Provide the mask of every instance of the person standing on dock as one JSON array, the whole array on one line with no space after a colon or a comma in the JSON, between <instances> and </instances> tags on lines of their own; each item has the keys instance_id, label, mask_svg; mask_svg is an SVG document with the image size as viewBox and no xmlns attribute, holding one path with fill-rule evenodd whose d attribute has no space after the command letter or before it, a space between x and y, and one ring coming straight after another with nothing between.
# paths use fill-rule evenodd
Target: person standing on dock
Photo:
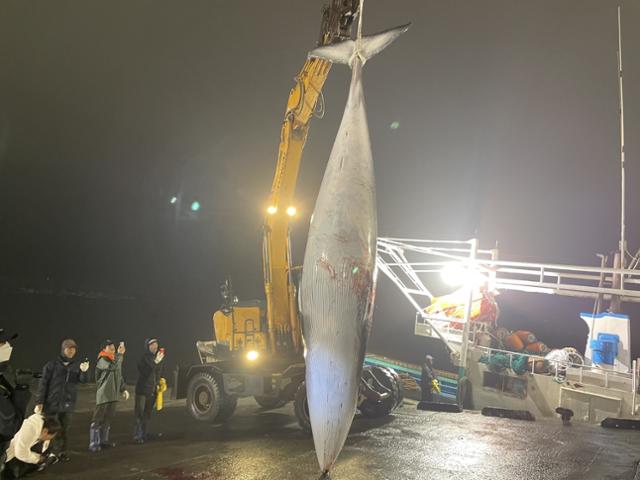
<instances>
[{"instance_id":1,"label":"person standing on dock","mask_svg":"<svg viewBox=\"0 0 640 480\"><path fill-rule=\"evenodd\" d=\"M45 364L36 397L35 413L42 413L48 416L55 416L61 424L61 430L51 447L61 461L66 461L70 459L66 454L68 442L68 433L77 397L77 384L86 383L88 379L89 362L86 360L82 362L76 361L77 345L73 339L65 339L62 343L59 357Z\"/></svg>"},{"instance_id":2,"label":"person standing on dock","mask_svg":"<svg viewBox=\"0 0 640 480\"><path fill-rule=\"evenodd\" d=\"M145 340L145 352L137 365L139 374L135 394L135 407L134 411L135 415L134 441L140 444L144 443L147 437L147 425L149 421L156 402L162 364L165 354L164 349L159 347L157 338L150 338Z\"/></svg>"},{"instance_id":3,"label":"person standing on dock","mask_svg":"<svg viewBox=\"0 0 640 480\"><path fill-rule=\"evenodd\" d=\"M422 364L421 373L421 401L425 401L429 402L433 401L433 394L432 390L435 377L433 370L433 357L430 355L426 355Z\"/></svg>"},{"instance_id":4,"label":"person standing on dock","mask_svg":"<svg viewBox=\"0 0 640 480\"><path fill-rule=\"evenodd\" d=\"M114 342L106 340L99 355L96 370L96 406L90 427L90 451L96 452L104 448L114 447L116 445L109 441L111 425L111 421L115 413L117 403L121 395L125 400L129 400L129 393L126 388L122 373L122 367L124 356L126 351L124 342L120 342L117 352Z\"/></svg>"}]
</instances>

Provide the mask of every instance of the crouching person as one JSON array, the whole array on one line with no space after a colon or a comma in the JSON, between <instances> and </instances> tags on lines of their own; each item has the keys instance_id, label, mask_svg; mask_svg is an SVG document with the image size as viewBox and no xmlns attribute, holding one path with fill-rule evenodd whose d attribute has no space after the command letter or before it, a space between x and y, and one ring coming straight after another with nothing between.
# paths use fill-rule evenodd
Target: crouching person
<instances>
[{"instance_id":1,"label":"crouching person","mask_svg":"<svg viewBox=\"0 0 640 480\"><path fill-rule=\"evenodd\" d=\"M126 401L130 397L125 387L122 371L123 358L126 350L122 341L116 352L115 342L108 340L103 343L103 348L99 355L96 367L96 405L90 427L90 437L89 450L93 452L99 451L103 448L108 448L116 446L109 439L112 419L115 413L117 403L121 395Z\"/></svg>"},{"instance_id":2,"label":"crouching person","mask_svg":"<svg viewBox=\"0 0 640 480\"><path fill-rule=\"evenodd\" d=\"M61 431L61 425L56 417L45 417L40 414L34 414L25 420L20 429L11 441L7 453L7 458L2 478L13 479L21 478L30 473L41 469L57 460L56 456L48 453L50 441Z\"/></svg>"}]
</instances>

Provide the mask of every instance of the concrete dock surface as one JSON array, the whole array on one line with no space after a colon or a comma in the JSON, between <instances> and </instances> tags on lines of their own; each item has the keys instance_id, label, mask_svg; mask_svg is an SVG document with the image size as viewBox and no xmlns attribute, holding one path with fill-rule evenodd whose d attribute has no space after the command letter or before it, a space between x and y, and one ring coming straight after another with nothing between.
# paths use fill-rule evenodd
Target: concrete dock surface
<instances>
[{"instance_id":1,"label":"concrete dock surface","mask_svg":"<svg viewBox=\"0 0 640 480\"><path fill-rule=\"evenodd\" d=\"M564 427L559 419L547 419L530 422L484 417L477 412L464 412L459 414L416 411L414 402L408 401L390 417L379 419L367 419L357 416L348 439L332 475L332 480L437 480L462 479L485 480L635 479L640 450L640 432L604 429L599 426L580 424ZM143 445L134 444L132 439L133 421L133 400L121 402L112 429L112 439L118 447L93 454L87 450L93 391L90 385L81 389L80 400L70 434L70 462L54 465L30 478L45 480L106 479L155 480L316 480L319 474L311 437L301 431L293 414L292 404L273 410L263 410L250 398L241 400L233 417L224 426L198 423L190 417L182 401L169 402L166 408L154 416L150 428L151 433L163 433L160 437Z\"/></svg>"}]
</instances>

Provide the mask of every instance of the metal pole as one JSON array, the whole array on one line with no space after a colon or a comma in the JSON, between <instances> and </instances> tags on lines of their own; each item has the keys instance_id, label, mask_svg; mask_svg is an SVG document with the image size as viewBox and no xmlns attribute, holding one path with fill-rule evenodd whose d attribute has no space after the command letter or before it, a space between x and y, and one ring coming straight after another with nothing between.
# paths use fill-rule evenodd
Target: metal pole
<instances>
[{"instance_id":1,"label":"metal pole","mask_svg":"<svg viewBox=\"0 0 640 480\"><path fill-rule=\"evenodd\" d=\"M599 315L603 299L603 294L599 292L594 303L593 315ZM608 256L601 254L597 254L601 261L601 269L605 268L608 261ZM600 288L604 287L605 273L601 271L598 286ZM592 322L591 327L593 330L594 323L595 321L592 316Z\"/></svg>"},{"instance_id":2,"label":"metal pole","mask_svg":"<svg viewBox=\"0 0 640 480\"><path fill-rule=\"evenodd\" d=\"M636 408L636 403L637 381L637 377L636 372L637 368L637 364L636 360L633 360L632 365L632 370L633 374L632 377L632 405L631 414L635 416Z\"/></svg>"},{"instance_id":3,"label":"metal pole","mask_svg":"<svg viewBox=\"0 0 640 480\"><path fill-rule=\"evenodd\" d=\"M617 10L618 18L618 66L619 88L619 111L620 133L620 155L621 177L621 213L620 236L620 243L619 247L621 255L621 264L620 268L625 269L626 244L625 233L625 146L624 135L625 131L624 126L623 86L622 48L621 35L621 8L619 5ZM624 276L621 277L621 289L624 289Z\"/></svg>"},{"instance_id":4,"label":"metal pole","mask_svg":"<svg viewBox=\"0 0 640 480\"><path fill-rule=\"evenodd\" d=\"M357 41L360 42L362 38L362 22L363 8L364 0L360 0L359 7L359 12L357 30Z\"/></svg>"},{"instance_id":5,"label":"metal pole","mask_svg":"<svg viewBox=\"0 0 640 480\"><path fill-rule=\"evenodd\" d=\"M470 326L470 318L473 298L474 287L470 277L468 288L468 294L465 306L464 324L463 329L460 359L460 377L464 376L467 364L468 349ZM475 262L477 250L477 239L472 239L470 242L471 246L470 259L468 266L472 274L475 270Z\"/></svg>"}]
</instances>

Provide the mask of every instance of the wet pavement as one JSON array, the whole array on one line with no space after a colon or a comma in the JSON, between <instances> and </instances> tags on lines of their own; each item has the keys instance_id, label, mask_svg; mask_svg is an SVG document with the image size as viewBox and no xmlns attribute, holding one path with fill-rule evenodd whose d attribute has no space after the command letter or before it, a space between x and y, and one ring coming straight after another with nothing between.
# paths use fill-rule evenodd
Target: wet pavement
<instances>
[{"instance_id":1,"label":"wet pavement","mask_svg":"<svg viewBox=\"0 0 640 480\"><path fill-rule=\"evenodd\" d=\"M637 461L640 457L640 432L607 430L600 427L578 424L564 428L559 420L530 422L484 417L474 411L457 414L415 411L415 404L411 403L398 410L389 418L373 420L357 418L332 476L332 480L431 480L468 479L479 480L634 479ZM112 434L118 447L92 455L86 451L90 413L90 394L85 391L71 430L71 462L53 466L32 478L44 480L80 479L183 480L265 480L316 480L319 474L311 438L298 429L291 404L276 410L263 410L250 399L240 400L235 416L225 425L202 424L191 419L182 402L173 402L154 418L151 430L164 433L160 439L139 446L131 441L133 401L123 404L115 419Z\"/></svg>"}]
</instances>

